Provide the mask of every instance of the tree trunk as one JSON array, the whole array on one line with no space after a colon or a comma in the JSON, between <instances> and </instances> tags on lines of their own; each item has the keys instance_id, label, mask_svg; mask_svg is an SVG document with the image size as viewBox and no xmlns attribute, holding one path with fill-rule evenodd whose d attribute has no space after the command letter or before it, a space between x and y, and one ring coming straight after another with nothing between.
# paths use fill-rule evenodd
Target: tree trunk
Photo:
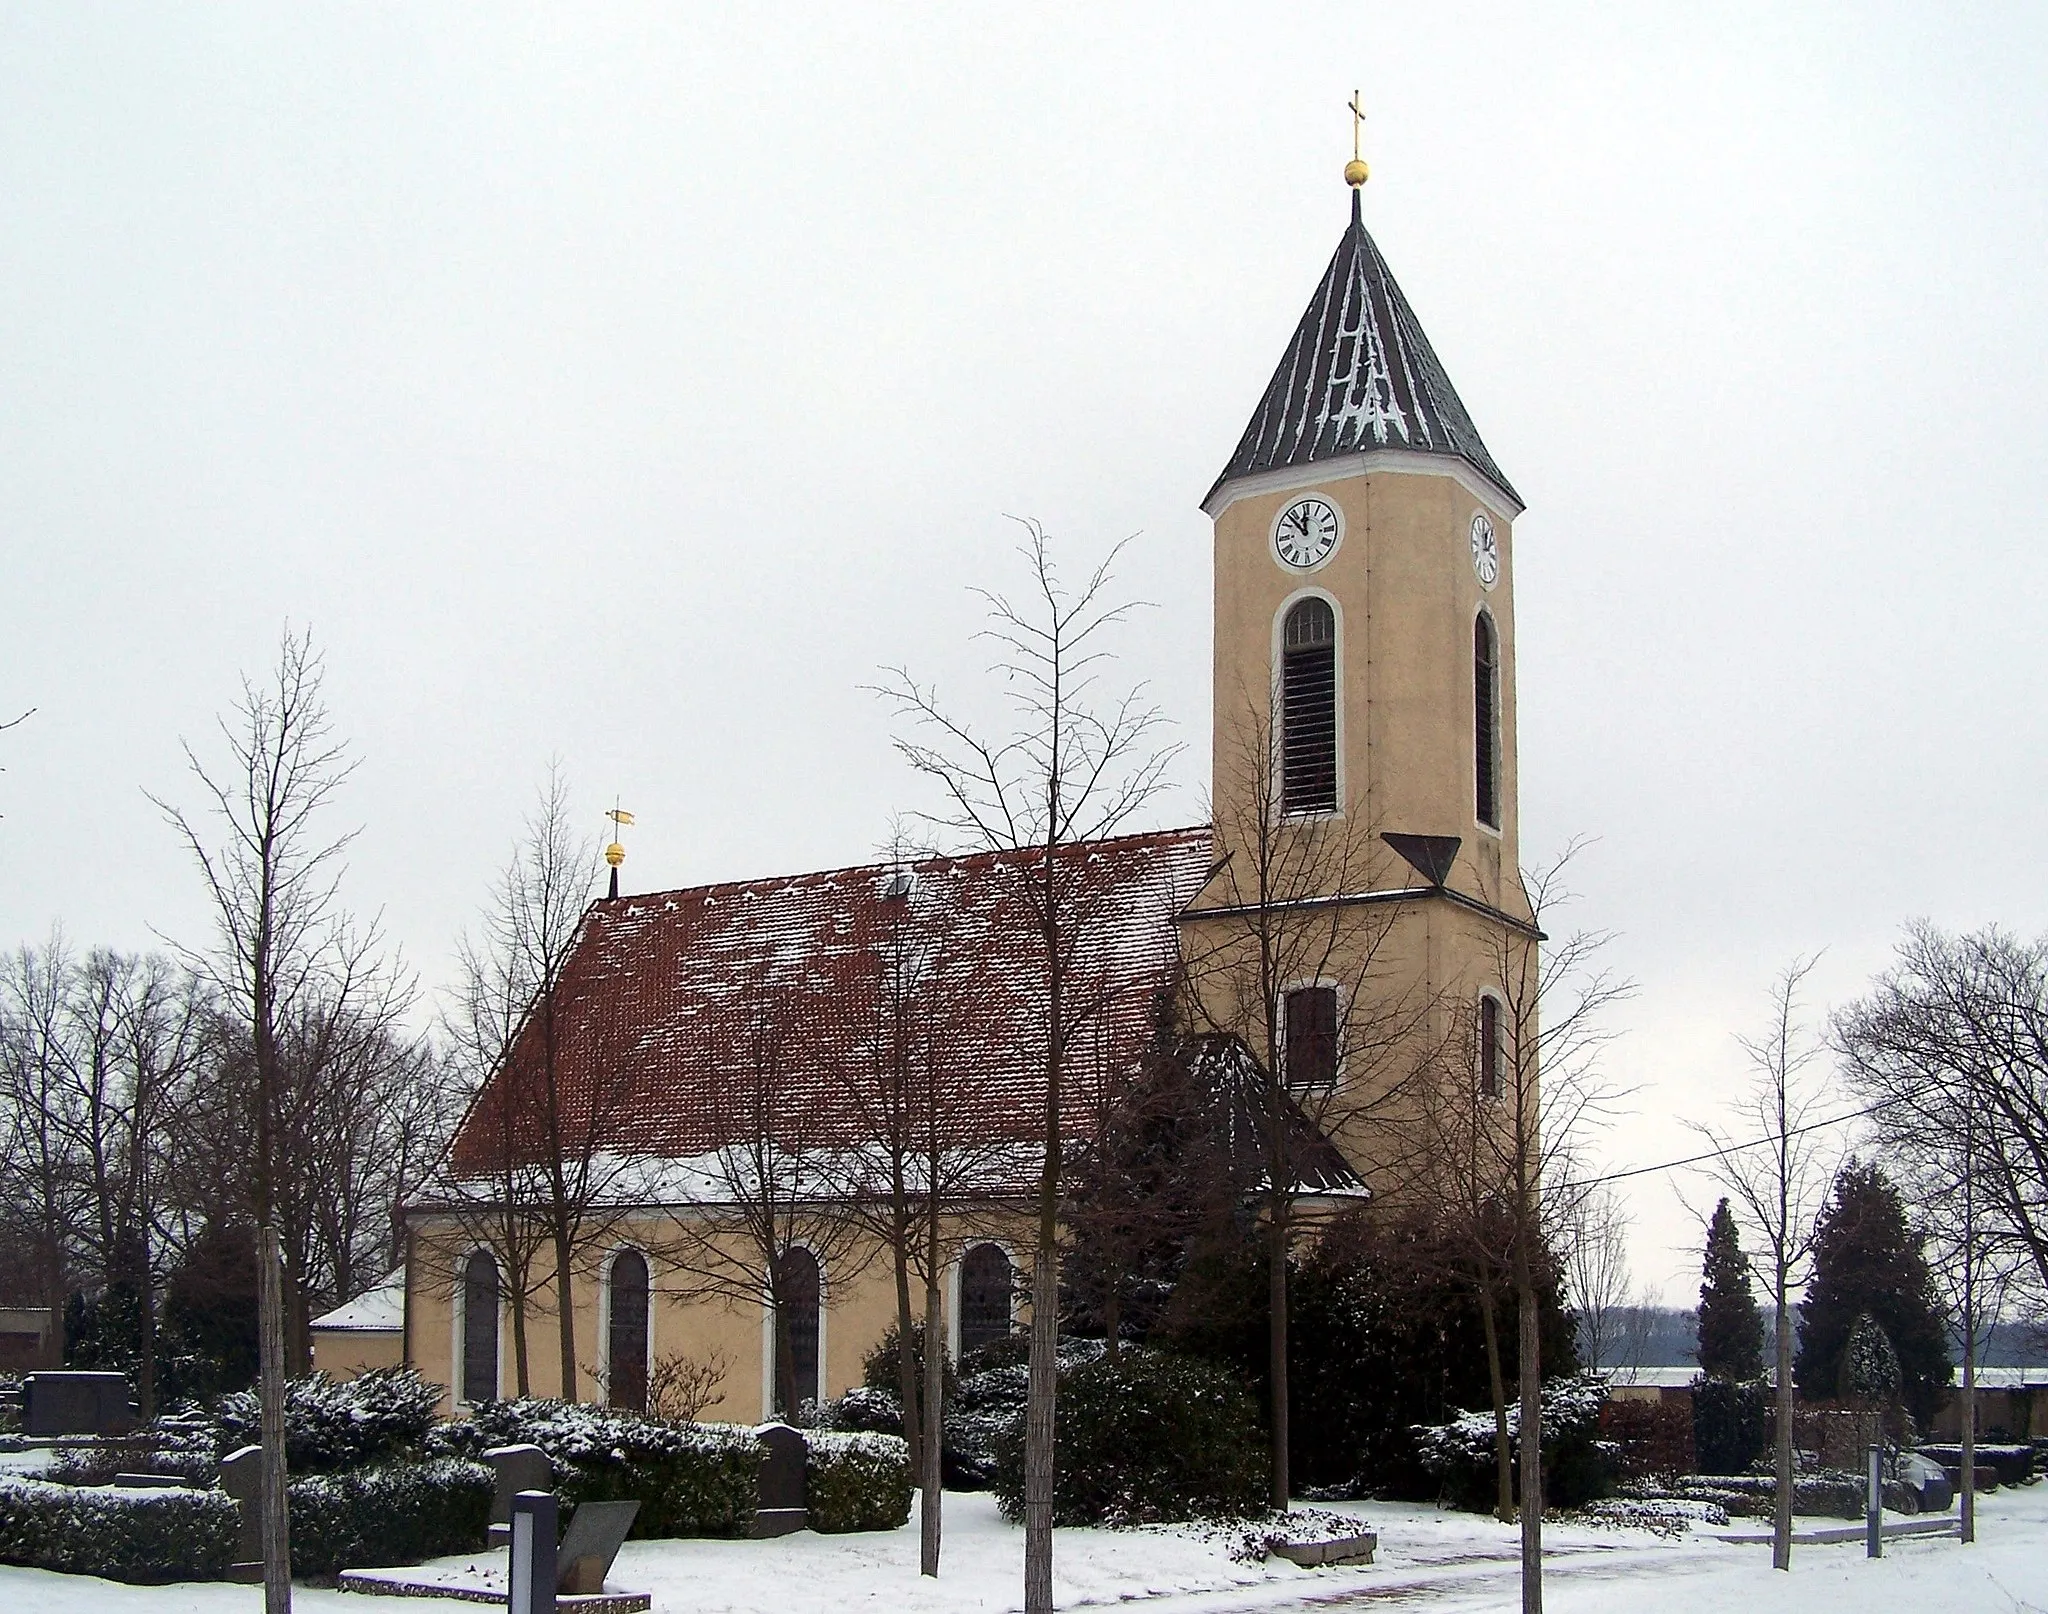
<instances>
[{"instance_id":1,"label":"tree trunk","mask_svg":"<svg viewBox=\"0 0 2048 1614\"><path fill-rule=\"evenodd\" d=\"M921 1472L922 1492L920 1515L920 1574L932 1577L938 1576L941 1544L942 1468L944 1413L944 1368L945 1364L943 1296L936 1259L928 1263L925 1299L924 1405L925 1411Z\"/></svg>"},{"instance_id":2,"label":"tree trunk","mask_svg":"<svg viewBox=\"0 0 2048 1614\"><path fill-rule=\"evenodd\" d=\"M285 1373L281 1251L275 1227L267 1223L258 1230L261 1472L261 1503L265 1614L290 1614L291 1584L285 1430Z\"/></svg>"},{"instance_id":3,"label":"tree trunk","mask_svg":"<svg viewBox=\"0 0 2048 1614\"><path fill-rule=\"evenodd\" d=\"M1497 1483L1496 1517L1502 1522L1511 1522L1515 1518L1513 1467L1504 1374L1499 1342L1497 1308L1491 1283L1481 1274L1477 1283L1494 1416Z\"/></svg>"},{"instance_id":4,"label":"tree trunk","mask_svg":"<svg viewBox=\"0 0 2048 1614\"><path fill-rule=\"evenodd\" d=\"M895 1220L894 1260L898 1327L897 1378L903 1426L913 1473L922 1473L922 1462L920 1396L913 1342L914 1320L910 1292L909 1229L901 1214ZM924 1343L926 1358L930 1358L935 1340L927 1321Z\"/></svg>"},{"instance_id":5,"label":"tree trunk","mask_svg":"<svg viewBox=\"0 0 2048 1614\"><path fill-rule=\"evenodd\" d=\"M1775 1491L1773 1521L1773 1569L1789 1572L1791 1564L1794 1474L1793 1443L1792 1333L1787 1294L1788 1282L1784 1263L1777 1266L1774 1288L1776 1331L1776 1372Z\"/></svg>"},{"instance_id":6,"label":"tree trunk","mask_svg":"<svg viewBox=\"0 0 2048 1614\"><path fill-rule=\"evenodd\" d=\"M1048 1195L1043 1200L1033 1279L1026 1434L1025 1573L1025 1614L1052 1614L1053 1497L1057 1339L1057 1245L1056 1206Z\"/></svg>"},{"instance_id":7,"label":"tree trunk","mask_svg":"<svg viewBox=\"0 0 2048 1614\"><path fill-rule=\"evenodd\" d=\"M1540 1318L1532 1274L1526 1251L1517 1262L1516 1284L1519 1319L1519 1364L1520 1413L1518 1443L1520 1498L1523 1614L1542 1614L1542 1529L1543 1501L1540 1339Z\"/></svg>"},{"instance_id":8,"label":"tree trunk","mask_svg":"<svg viewBox=\"0 0 2048 1614\"><path fill-rule=\"evenodd\" d=\"M527 1328L527 1303L526 1284L527 1272L523 1266L515 1269L513 1263L507 1262L507 1269L511 1279L509 1300L514 1348L516 1394L523 1399L531 1395Z\"/></svg>"},{"instance_id":9,"label":"tree trunk","mask_svg":"<svg viewBox=\"0 0 2048 1614\"><path fill-rule=\"evenodd\" d=\"M561 1397L566 1403L580 1400L577 1390L577 1365L571 1272L572 1252L567 1229L558 1218L554 1233L556 1293L560 1342Z\"/></svg>"},{"instance_id":10,"label":"tree trunk","mask_svg":"<svg viewBox=\"0 0 2048 1614\"><path fill-rule=\"evenodd\" d=\"M1276 1203L1269 1219L1269 1275L1268 1294L1269 1316L1269 1370L1271 1450L1271 1504L1276 1511L1285 1511L1289 1504L1290 1485L1289 1464L1288 1299L1287 1258L1290 1240L1286 1206Z\"/></svg>"}]
</instances>

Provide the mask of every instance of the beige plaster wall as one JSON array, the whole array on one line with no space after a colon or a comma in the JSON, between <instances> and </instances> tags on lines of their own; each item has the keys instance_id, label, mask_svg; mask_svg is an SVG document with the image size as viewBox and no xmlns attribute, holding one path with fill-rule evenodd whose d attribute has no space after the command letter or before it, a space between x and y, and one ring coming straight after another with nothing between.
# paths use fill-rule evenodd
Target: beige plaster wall
<instances>
[{"instance_id":1,"label":"beige plaster wall","mask_svg":"<svg viewBox=\"0 0 2048 1614\"><path fill-rule=\"evenodd\" d=\"M404 1341L402 1330L325 1330L315 1327L311 1331L314 1370L338 1381L352 1379L366 1372L402 1366Z\"/></svg>"},{"instance_id":2,"label":"beige plaster wall","mask_svg":"<svg viewBox=\"0 0 2048 1614\"><path fill-rule=\"evenodd\" d=\"M700 1362L721 1358L725 1369L718 1399L701 1413L706 1420L755 1424L767 1416L767 1367L770 1359L765 1306L703 1298L688 1292L688 1279L658 1253L674 1243L671 1223L652 1218L629 1226L604 1249L590 1252L572 1290L579 1383L572 1398L601 1403L605 1394L592 1370L601 1364L602 1265L613 1251L631 1244L648 1257L653 1285L649 1353L656 1358L679 1354ZM893 1269L884 1246L874 1243L825 1271L821 1325L821 1377L827 1398L838 1397L862 1381L864 1357L897 1320ZM452 1386L457 1354L455 1290L449 1275L457 1270L473 1242L427 1218L417 1223L408 1275L411 1327L408 1361L430 1379ZM529 1393L539 1396L561 1396L559 1317L550 1283L527 1303ZM1019 1257L1024 1218L1000 1214L951 1223L946 1242L958 1250L987 1236ZM515 1393L513 1326L508 1306L500 1317L500 1383L505 1396ZM955 1289L949 1277L947 1305L950 1331ZM922 1312L922 1290L913 1289L913 1307ZM443 1413L460 1411L444 1396ZM1019 1321L1029 1315L1020 1302Z\"/></svg>"}]
</instances>

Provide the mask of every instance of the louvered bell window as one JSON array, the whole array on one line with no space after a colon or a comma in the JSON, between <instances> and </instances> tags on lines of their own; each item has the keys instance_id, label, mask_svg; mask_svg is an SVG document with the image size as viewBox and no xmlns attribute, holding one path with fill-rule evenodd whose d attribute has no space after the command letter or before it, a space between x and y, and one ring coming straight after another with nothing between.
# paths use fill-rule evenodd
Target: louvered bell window
<instances>
[{"instance_id":1,"label":"louvered bell window","mask_svg":"<svg viewBox=\"0 0 2048 1614\"><path fill-rule=\"evenodd\" d=\"M1484 995L1479 999L1478 1054L1478 1081L1482 1096L1489 1099L1500 1099L1503 1089L1501 1062L1500 1015L1500 1001L1491 995Z\"/></svg>"},{"instance_id":2,"label":"louvered bell window","mask_svg":"<svg viewBox=\"0 0 2048 1614\"><path fill-rule=\"evenodd\" d=\"M1335 811L1337 806L1335 619L1331 605L1325 600L1309 596L1291 607L1284 621L1282 639L1282 809L1287 815Z\"/></svg>"},{"instance_id":3,"label":"louvered bell window","mask_svg":"<svg viewBox=\"0 0 2048 1614\"><path fill-rule=\"evenodd\" d=\"M1475 811L1480 822L1491 828L1500 828L1499 792L1498 655L1495 633L1490 619L1483 612L1475 621L1474 639Z\"/></svg>"},{"instance_id":4,"label":"louvered bell window","mask_svg":"<svg viewBox=\"0 0 2048 1614\"><path fill-rule=\"evenodd\" d=\"M1286 1033L1285 1060L1288 1085L1298 1088L1328 1086L1335 1083L1337 1072L1337 993L1334 987L1318 986L1291 990L1286 996Z\"/></svg>"}]
</instances>

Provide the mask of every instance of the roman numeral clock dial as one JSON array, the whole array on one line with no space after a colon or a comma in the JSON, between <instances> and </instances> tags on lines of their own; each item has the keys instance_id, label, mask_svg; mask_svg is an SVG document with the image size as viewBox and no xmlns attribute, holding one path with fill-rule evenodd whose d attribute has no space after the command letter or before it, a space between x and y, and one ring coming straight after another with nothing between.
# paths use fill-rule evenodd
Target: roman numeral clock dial
<instances>
[{"instance_id":1,"label":"roman numeral clock dial","mask_svg":"<svg viewBox=\"0 0 2048 1614\"><path fill-rule=\"evenodd\" d=\"M1275 558L1285 567L1295 570L1308 570L1320 565L1334 552L1341 536L1341 522L1337 509L1325 498L1310 496L1298 500L1284 508L1275 522L1272 539Z\"/></svg>"}]
</instances>

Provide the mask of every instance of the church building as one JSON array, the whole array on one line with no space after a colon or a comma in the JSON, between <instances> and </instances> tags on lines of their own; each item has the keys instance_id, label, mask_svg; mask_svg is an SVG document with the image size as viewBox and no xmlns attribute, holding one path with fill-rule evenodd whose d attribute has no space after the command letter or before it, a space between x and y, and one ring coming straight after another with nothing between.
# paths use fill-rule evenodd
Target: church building
<instances>
[{"instance_id":1,"label":"church building","mask_svg":"<svg viewBox=\"0 0 2048 1614\"><path fill-rule=\"evenodd\" d=\"M754 1423L784 1404L842 1395L898 1315L898 1278L885 1248L891 1181L941 1197L947 1346L956 1353L1007 1335L1021 1320L1047 1108L1043 1016L1017 893L1043 854L1025 848L608 898L590 905L559 983L472 1107L437 1174L405 1208L407 1258L392 1353L449 1387L450 1408L520 1392L670 1408L678 1391L698 1416ZM1522 509L1366 227L1355 161L1349 220L1249 422L1201 505L1213 523L1213 824L1070 845L1057 854L1075 918L1068 992L1081 1005L1058 1094L1062 1136L1085 1142L1158 1042L1163 1016L1277 1082L1322 1154L1300 1181L1304 1198L1358 1199L1400 1191L1391 1118L1422 1067L1484 1099L1497 1095L1538 934L1518 870L1513 524ZM562 1265L573 1274L565 1331L554 1286Z\"/></svg>"}]
</instances>

